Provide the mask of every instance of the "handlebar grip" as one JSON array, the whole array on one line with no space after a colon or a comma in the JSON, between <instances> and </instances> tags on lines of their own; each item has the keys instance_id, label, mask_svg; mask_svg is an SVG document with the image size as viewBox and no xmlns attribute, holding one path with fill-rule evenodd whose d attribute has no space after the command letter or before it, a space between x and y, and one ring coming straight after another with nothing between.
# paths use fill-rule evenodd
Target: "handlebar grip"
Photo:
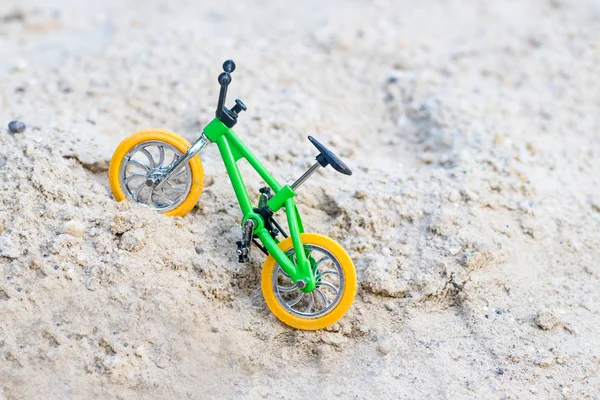
<instances>
[{"instance_id":1,"label":"handlebar grip","mask_svg":"<svg viewBox=\"0 0 600 400\"><path fill-rule=\"evenodd\" d=\"M235 70L236 66L233 60L229 59L224 62L222 68L223 66L223 70L228 73L232 73Z\"/></svg>"},{"instance_id":2,"label":"handlebar grip","mask_svg":"<svg viewBox=\"0 0 600 400\"><path fill-rule=\"evenodd\" d=\"M231 83L232 79L230 74L228 72L224 72L220 74L218 78L218 81L221 86L227 86Z\"/></svg>"}]
</instances>

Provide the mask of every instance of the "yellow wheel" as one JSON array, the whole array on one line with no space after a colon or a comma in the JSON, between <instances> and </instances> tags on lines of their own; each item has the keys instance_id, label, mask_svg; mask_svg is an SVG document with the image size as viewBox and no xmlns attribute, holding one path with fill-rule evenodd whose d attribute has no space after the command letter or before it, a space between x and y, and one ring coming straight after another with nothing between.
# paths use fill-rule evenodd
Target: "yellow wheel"
<instances>
[{"instance_id":1,"label":"yellow wheel","mask_svg":"<svg viewBox=\"0 0 600 400\"><path fill-rule=\"evenodd\" d=\"M182 156L191 145L188 141L179 135L168 130L154 129L149 129L136 132L122 142L115 151L109 167L109 182L116 201L131 200L170 216L182 216L188 213L197 202L201 194L204 181L203 168L199 156L195 156L183 167L178 170L167 180L157 185L156 181L166 170L170 163Z\"/></svg>"},{"instance_id":2,"label":"yellow wheel","mask_svg":"<svg viewBox=\"0 0 600 400\"><path fill-rule=\"evenodd\" d=\"M335 323L348 311L355 297L357 282L356 275L353 263L346 251L337 243L329 238L318 234L302 233L301 237L317 279L315 290L309 293L301 292L290 278L281 268L272 256L268 256L263 266L261 282L262 292L268 307L274 315L284 323L294 328L306 330L315 330L324 328ZM279 247L294 261L295 257L291 236L279 243Z\"/></svg>"}]
</instances>

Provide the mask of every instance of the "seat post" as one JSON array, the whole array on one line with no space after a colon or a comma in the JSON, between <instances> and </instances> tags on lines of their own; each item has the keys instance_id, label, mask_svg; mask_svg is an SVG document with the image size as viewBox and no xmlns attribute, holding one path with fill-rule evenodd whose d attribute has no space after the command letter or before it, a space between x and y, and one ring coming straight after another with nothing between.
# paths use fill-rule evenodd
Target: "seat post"
<instances>
[{"instance_id":1,"label":"seat post","mask_svg":"<svg viewBox=\"0 0 600 400\"><path fill-rule=\"evenodd\" d=\"M321 165L318 161L310 167L307 171L292 184L291 187L294 190L305 182L320 166L321 168Z\"/></svg>"}]
</instances>

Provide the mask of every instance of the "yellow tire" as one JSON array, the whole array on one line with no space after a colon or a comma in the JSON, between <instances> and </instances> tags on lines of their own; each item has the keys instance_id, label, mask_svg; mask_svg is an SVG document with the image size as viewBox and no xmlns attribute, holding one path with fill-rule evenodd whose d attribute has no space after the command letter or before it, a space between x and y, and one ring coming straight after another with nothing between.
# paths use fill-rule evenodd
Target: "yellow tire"
<instances>
[{"instance_id":1,"label":"yellow tire","mask_svg":"<svg viewBox=\"0 0 600 400\"><path fill-rule=\"evenodd\" d=\"M195 206L202 192L204 181L203 167L199 156L194 157L174 175L185 176L177 179L186 180L177 188L171 184L171 194L165 195L164 190L160 193L153 188L146 189L141 181L158 168L168 166L168 159L171 154L181 156L191 145L186 139L171 131L159 129L149 129L136 132L121 142L115 151L110 163L108 176L112 192L117 201L132 200L164 213L169 216L184 216ZM151 190L146 196L150 199L147 203L139 200L140 192ZM145 163L135 159L137 152L148 160L147 165L140 165ZM162 197L162 203L154 204L155 193L159 193L157 197ZM137 182L136 193L128 186L132 182ZM132 173L127 177L127 170L137 166L138 170ZM156 153L150 152L149 148Z\"/></svg>"},{"instance_id":2,"label":"yellow tire","mask_svg":"<svg viewBox=\"0 0 600 400\"><path fill-rule=\"evenodd\" d=\"M305 330L316 330L324 328L333 324L343 317L350 307L355 297L357 285L356 275L353 263L346 251L337 243L331 239L321 235L304 232L301 236L305 249L310 250L309 257L316 263L317 275L317 286L313 292L302 295L293 282L283 271L270 254L265 261L262 269L261 286L263 295L267 305L273 314L284 323L294 328ZM279 243L279 247L294 260L292 239L289 237ZM338 292L334 291L330 286L337 286ZM317 310L320 304L321 310Z\"/></svg>"}]
</instances>

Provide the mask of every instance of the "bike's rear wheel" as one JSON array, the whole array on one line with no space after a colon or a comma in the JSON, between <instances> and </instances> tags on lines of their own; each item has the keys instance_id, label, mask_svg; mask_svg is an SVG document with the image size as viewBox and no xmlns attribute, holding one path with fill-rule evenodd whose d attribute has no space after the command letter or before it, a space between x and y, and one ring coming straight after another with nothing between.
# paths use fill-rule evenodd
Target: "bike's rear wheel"
<instances>
[{"instance_id":1,"label":"bike's rear wheel","mask_svg":"<svg viewBox=\"0 0 600 400\"><path fill-rule=\"evenodd\" d=\"M199 156L193 157L187 164L177 171L160 187L155 187L146 183L153 176L164 172L169 164L183 155L190 146L189 142L181 136L166 130L150 129L137 132L126 139L118 146L112 158L109 168L109 180L114 197L118 201L126 200L133 201L170 216L182 216L188 213L197 202L201 194L204 180L202 164Z\"/></svg>"},{"instance_id":2,"label":"bike's rear wheel","mask_svg":"<svg viewBox=\"0 0 600 400\"><path fill-rule=\"evenodd\" d=\"M316 234L302 233L301 238L313 269L316 275L316 289L309 293L302 292L282 269L270 254L263 265L261 284L263 295L269 308L278 319L292 327L305 330L315 330L324 328L335 323L348 311L355 297L357 282L354 266L349 256L341 246L330 238ZM295 262L295 256L292 238L288 238L279 243L279 247Z\"/></svg>"}]
</instances>

